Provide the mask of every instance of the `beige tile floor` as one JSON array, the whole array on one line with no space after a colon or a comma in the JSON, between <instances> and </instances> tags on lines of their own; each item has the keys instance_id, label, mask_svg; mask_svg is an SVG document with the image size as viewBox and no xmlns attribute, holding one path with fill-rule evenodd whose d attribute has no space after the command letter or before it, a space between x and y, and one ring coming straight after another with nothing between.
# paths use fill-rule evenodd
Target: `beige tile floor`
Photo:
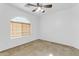
<instances>
[{"instance_id":1,"label":"beige tile floor","mask_svg":"<svg viewBox=\"0 0 79 59\"><path fill-rule=\"evenodd\" d=\"M34 41L18 46L14 48L9 49L1 52L0 53L1 56L50 56L48 55L57 56L79 56L79 50L75 48L69 46L63 45L56 43L42 40L39 39Z\"/></svg>"}]
</instances>

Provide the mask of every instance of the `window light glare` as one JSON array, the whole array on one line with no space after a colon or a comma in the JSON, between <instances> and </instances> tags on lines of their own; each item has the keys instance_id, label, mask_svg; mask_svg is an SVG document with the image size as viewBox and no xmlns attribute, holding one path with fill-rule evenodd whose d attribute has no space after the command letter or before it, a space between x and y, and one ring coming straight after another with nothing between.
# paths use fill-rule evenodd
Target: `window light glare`
<instances>
[{"instance_id":1,"label":"window light glare","mask_svg":"<svg viewBox=\"0 0 79 59\"><path fill-rule=\"evenodd\" d=\"M29 20L23 17L16 17L10 20L12 21L19 22L30 23L30 21L27 21Z\"/></svg>"}]
</instances>

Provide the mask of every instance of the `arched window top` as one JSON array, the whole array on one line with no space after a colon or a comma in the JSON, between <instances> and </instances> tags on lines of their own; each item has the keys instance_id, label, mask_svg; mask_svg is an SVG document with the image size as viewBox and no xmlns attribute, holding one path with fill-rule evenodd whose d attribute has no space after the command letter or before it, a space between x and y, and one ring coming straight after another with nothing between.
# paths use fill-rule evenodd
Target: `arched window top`
<instances>
[{"instance_id":1,"label":"arched window top","mask_svg":"<svg viewBox=\"0 0 79 59\"><path fill-rule=\"evenodd\" d=\"M11 19L11 21L18 22L26 23L30 23L31 22L27 19L23 17L15 17Z\"/></svg>"}]
</instances>

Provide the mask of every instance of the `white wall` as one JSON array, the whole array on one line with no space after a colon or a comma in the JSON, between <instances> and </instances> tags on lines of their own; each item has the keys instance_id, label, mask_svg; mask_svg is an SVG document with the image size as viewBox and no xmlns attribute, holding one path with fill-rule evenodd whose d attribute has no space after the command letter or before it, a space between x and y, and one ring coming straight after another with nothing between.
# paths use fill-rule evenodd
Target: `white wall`
<instances>
[{"instance_id":1,"label":"white wall","mask_svg":"<svg viewBox=\"0 0 79 59\"><path fill-rule=\"evenodd\" d=\"M52 13L52 12L49 13L45 15L38 17L34 15L29 14L28 12L24 12L21 10L12 6L5 4L0 4L0 21L1 19L0 24L0 28L1 26L0 31L0 36L1 34L0 39L0 51L10 48L12 48L12 47L26 43L36 39L42 39L50 41L64 44L76 47L77 48L79 48L79 11L78 13L79 9L79 4L76 6L75 7L60 11ZM10 39L10 21L9 23L10 19L14 18L12 17L17 17L15 16L20 16L26 18L31 22L32 26L32 35L28 37L28 36L22 38L16 39Z\"/></svg>"},{"instance_id":2,"label":"white wall","mask_svg":"<svg viewBox=\"0 0 79 59\"><path fill-rule=\"evenodd\" d=\"M38 22L39 18L37 17L32 15L27 12L24 12L20 10L19 9L14 7L7 4L0 4L0 21L1 19L0 24L0 51L10 48L12 48L12 47L26 43L36 39L38 39L38 34L37 34L39 29L38 26L39 22L38 24L39 20ZM15 17L17 16L21 17L19 16L27 18L31 23L32 25L32 35L31 36L27 36L22 38L16 39L10 39L10 21L9 23L10 19L13 19L11 18Z\"/></svg>"},{"instance_id":3,"label":"white wall","mask_svg":"<svg viewBox=\"0 0 79 59\"><path fill-rule=\"evenodd\" d=\"M59 43L68 45L73 46L77 48L79 48L79 4L75 6L75 7L60 11L56 12L51 12L47 14L42 16L40 24L41 26L40 25L41 29L41 37L42 39L50 41Z\"/></svg>"}]
</instances>

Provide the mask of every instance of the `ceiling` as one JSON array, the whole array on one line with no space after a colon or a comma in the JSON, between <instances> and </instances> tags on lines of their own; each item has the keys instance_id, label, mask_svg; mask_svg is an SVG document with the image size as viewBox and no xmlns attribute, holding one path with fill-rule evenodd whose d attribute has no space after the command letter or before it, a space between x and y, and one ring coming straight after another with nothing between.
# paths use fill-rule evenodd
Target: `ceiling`
<instances>
[{"instance_id":1,"label":"ceiling","mask_svg":"<svg viewBox=\"0 0 79 59\"><path fill-rule=\"evenodd\" d=\"M74 6L78 4L75 3L52 3L53 7L51 8L46 9L46 12L44 13L38 13L40 12L36 13L35 13L31 11L35 8L31 7L27 7L23 6L27 3L13 3L9 4L11 5L18 8L22 10L30 13L36 15L42 15L50 12L50 11L54 12L58 11L63 10L74 7Z\"/></svg>"}]
</instances>

